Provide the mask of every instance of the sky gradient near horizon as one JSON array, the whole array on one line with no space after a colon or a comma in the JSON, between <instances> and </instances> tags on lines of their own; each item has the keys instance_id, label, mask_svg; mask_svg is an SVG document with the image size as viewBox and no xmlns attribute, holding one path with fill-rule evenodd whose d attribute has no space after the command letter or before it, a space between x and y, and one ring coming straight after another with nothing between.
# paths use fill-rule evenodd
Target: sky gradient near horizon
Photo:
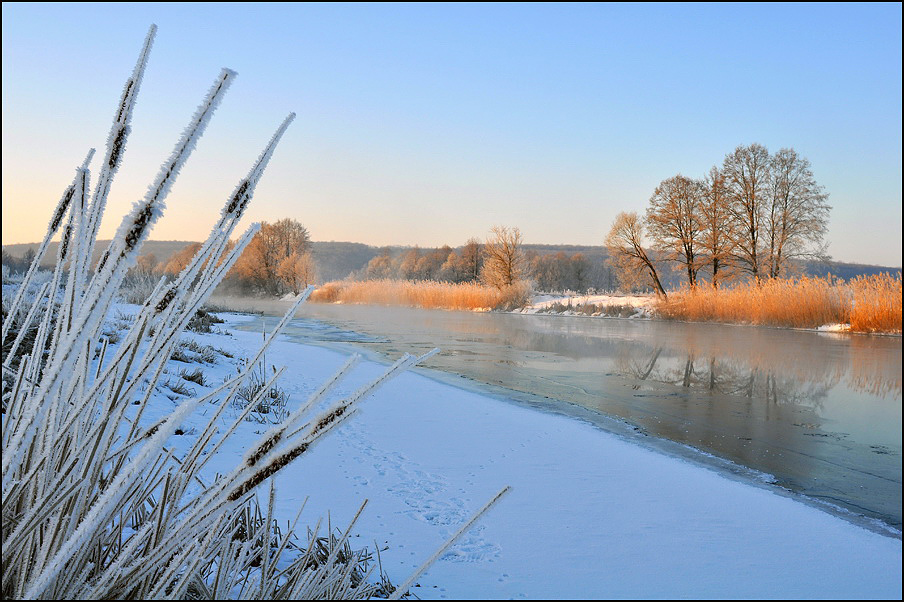
<instances>
[{"instance_id":1,"label":"sky gradient near horizon","mask_svg":"<svg viewBox=\"0 0 904 602\"><path fill-rule=\"evenodd\" d=\"M817 180L830 195L829 251L835 260L894 266L902 265L902 45L900 4L639 5L629 4L379 4L54 4L2 3L2 243L39 242L52 209L89 147L103 148L118 99L151 22L159 29L138 101L122 169L115 180L100 236L110 238L124 213L143 193L221 67L233 68L239 75L166 201L169 208L150 236L157 240L200 240L205 236L226 199L287 113L298 114L259 186L245 221L298 218L316 240L354 241L374 245L458 246L471 237L485 237L493 225L518 226L528 243L601 245L618 211L644 211L657 183L677 173L700 178L737 146L758 142L772 151L791 146L810 161Z\"/></svg>"}]
</instances>

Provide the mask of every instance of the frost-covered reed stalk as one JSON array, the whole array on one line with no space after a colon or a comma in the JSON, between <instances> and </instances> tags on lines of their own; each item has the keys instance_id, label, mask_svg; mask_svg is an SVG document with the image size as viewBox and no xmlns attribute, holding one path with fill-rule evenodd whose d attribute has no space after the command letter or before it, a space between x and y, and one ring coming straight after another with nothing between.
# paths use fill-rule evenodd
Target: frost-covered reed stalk
<instances>
[{"instance_id":1,"label":"frost-covered reed stalk","mask_svg":"<svg viewBox=\"0 0 904 602\"><path fill-rule=\"evenodd\" d=\"M2 336L13 339L13 351L3 359L2 488L2 597L7 598L50 599L250 598L265 599L366 598L378 590L361 569L361 557L351 553L347 541L352 525L338 538L320 539L315 528L294 561L280 562L279 555L289 549L294 527L283 533L273 531L273 490L264 520L255 508L254 489L307 451L325 435L353 415L358 403L392 376L424 359L406 355L378 378L314 416L313 409L355 365L354 357L283 424L262 435L234 470L207 486L198 475L208 460L220 449L282 372L276 372L228 428L220 429L224 414L259 359L310 293L300 296L243 370L209 393L184 401L168 416L149 426L141 420L181 333L257 232L259 225L252 225L229 250L229 241L275 148L295 114L284 120L246 176L237 185L199 252L172 283L161 280L137 315L128 334L117 345L98 337L114 295L163 209L167 193L235 73L224 69L144 197L127 215L91 278L89 259L113 176L120 164L132 110L154 32L152 27L119 106L92 198L86 159L54 213L46 238L10 309ZM219 404L184 458L175 458L166 443L185 418L209 402ZM52 237L68 214L53 276L30 301L25 292Z\"/></svg>"},{"instance_id":2,"label":"frost-covered reed stalk","mask_svg":"<svg viewBox=\"0 0 904 602\"><path fill-rule=\"evenodd\" d=\"M47 360L40 386L33 403L23 409L22 427L14 433L2 463L3 477L21 458L21 451L36 420L40 419L48 409L58 389L73 389L72 379L67 383L60 381L63 377L77 370L85 345L97 335L125 273L135 262L144 241L165 207L164 201L181 168L188 158L235 75L231 70L223 69L186 128L171 155L164 163L144 198L135 204L131 212L126 215L116 235L101 259L91 283L86 288L76 272L74 296L79 302L79 311L72 311L74 318L67 332L62 333L54 348L55 354ZM83 226L76 236L83 237L91 220L82 219L78 223Z\"/></svg>"},{"instance_id":3,"label":"frost-covered reed stalk","mask_svg":"<svg viewBox=\"0 0 904 602\"><path fill-rule=\"evenodd\" d=\"M76 169L76 176L64 192L54 211L43 239L37 250L36 254L10 304L9 312L2 325L2 339L5 343L8 334L22 308L23 300L42 261L48 246L70 208L70 204L94 154L95 150L91 148L80 167Z\"/></svg>"},{"instance_id":4,"label":"frost-covered reed stalk","mask_svg":"<svg viewBox=\"0 0 904 602\"><path fill-rule=\"evenodd\" d=\"M75 256L77 270L83 275L88 273L93 255L96 237L104 212L112 181L122 162L131 126L132 114L156 33L156 25L151 25L133 71L125 84L107 140L106 151L101 164L90 208L85 215L87 226L84 230L84 238L78 242L84 243L84 247L79 249L80 253Z\"/></svg>"}]
</instances>

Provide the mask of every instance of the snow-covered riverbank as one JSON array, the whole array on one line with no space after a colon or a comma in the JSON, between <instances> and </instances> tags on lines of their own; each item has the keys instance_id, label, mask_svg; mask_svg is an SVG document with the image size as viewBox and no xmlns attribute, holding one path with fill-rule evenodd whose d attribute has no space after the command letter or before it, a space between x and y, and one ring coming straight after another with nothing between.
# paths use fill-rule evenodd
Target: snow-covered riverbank
<instances>
[{"instance_id":1,"label":"snow-covered riverbank","mask_svg":"<svg viewBox=\"0 0 904 602\"><path fill-rule=\"evenodd\" d=\"M370 501L355 529L354 544L388 547L381 555L383 568L397 585L503 485L512 485L512 492L424 575L414 590L421 598L770 598L884 598L901 596L901 539L874 533L772 491L643 447L575 419L544 413L448 385L423 373L408 372L391 381L362 405L359 414L277 477L277 507L281 523L292 518L308 497L301 523L312 523L329 511L333 526L345 526L365 498ZM279 340L268 354L267 364L289 367L279 384L290 394L290 410L345 361L346 351ZM250 356L262 335L231 329L231 335L189 335L240 358ZM262 425L252 424L211 462L210 473L233 466ZM350 391L382 370L378 363L364 362L342 391ZM218 382L232 368L225 362L204 368L210 382ZM174 437L177 449L191 441L191 424L186 424L185 435ZM159 395L160 412L173 408L173 401ZM248 317L223 315L234 324Z\"/></svg>"},{"instance_id":2,"label":"snow-covered riverbank","mask_svg":"<svg viewBox=\"0 0 904 602\"><path fill-rule=\"evenodd\" d=\"M539 313L552 313L566 315L602 316L615 317L650 317L656 298L652 295L583 294L544 294L540 293L533 296L530 304L516 311L516 313L534 314Z\"/></svg>"},{"instance_id":3,"label":"snow-covered riverbank","mask_svg":"<svg viewBox=\"0 0 904 602\"><path fill-rule=\"evenodd\" d=\"M524 314L552 314L568 316L603 317L636 318L654 318L655 296L651 295L587 294L548 294L540 293L533 296L531 303L513 312ZM830 333L851 333L850 324L831 323L813 329L807 328L802 329ZM900 336L893 333L879 333Z\"/></svg>"}]
</instances>

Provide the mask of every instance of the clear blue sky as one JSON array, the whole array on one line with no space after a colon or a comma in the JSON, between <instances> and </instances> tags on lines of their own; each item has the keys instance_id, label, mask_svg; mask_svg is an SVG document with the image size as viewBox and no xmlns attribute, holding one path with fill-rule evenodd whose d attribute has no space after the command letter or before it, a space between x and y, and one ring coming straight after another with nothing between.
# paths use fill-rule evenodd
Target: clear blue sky
<instances>
[{"instance_id":1,"label":"clear blue sky","mask_svg":"<svg viewBox=\"0 0 904 602\"><path fill-rule=\"evenodd\" d=\"M759 142L772 151L791 146L810 160L817 179L831 195L830 252L837 260L899 266L902 262L902 5L750 5L517 5L52 4L2 3L3 243L39 241L53 205L89 146L102 149L120 92L151 22L160 27L136 109L132 135L101 234L110 236L126 209L140 197L221 66L240 74L168 200L168 210L151 236L156 239L201 239L228 195L287 112L299 113L259 188L246 221L293 217L306 225L315 240L345 240L373 244L459 245L497 224L520 227L528 243L601 244L618 211L643 211L657 183L673 175L701 176L738 145Z\"/></svg>"}]
</instances>

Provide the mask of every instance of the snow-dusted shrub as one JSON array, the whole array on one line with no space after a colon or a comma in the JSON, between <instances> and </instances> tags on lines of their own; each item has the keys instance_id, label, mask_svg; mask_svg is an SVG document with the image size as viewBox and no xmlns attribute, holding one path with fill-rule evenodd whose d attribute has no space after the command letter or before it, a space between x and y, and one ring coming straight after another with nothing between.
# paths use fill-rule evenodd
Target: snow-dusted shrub
<instances>
[{"instance_id":1,"label":"snow-dusted shrub","mask_svg":"<svg viewBox=\"0 0 904 602\"><path fill-rule=\"evenodd\" d=\"M202 345L191 339L181 340L177 343L176 348L171 354L171 358L177 361L188 363L196 362L208 364L215 364L217 361L217 351L210 345Z\"/></svg>"},{"instance_id":2,"label":"snow-dusted shrub","mask_svg":"<svg viewBox=\"0 0 904 602\"><path fill-rule=\"evenodd\" d=\"M196 390L186 385L177 379L172 381L168 380L163 383L166 388L178 395L187 396L196 394Z\"/></svg>"},{"instance_id":3,"label":"snow-dusted shrub","mask_svg":"<svg viewBox=\"0 0 904 602\"><path fill-rule=\"evenodd\" d=\"M572 299L568 299L566 303L559 301L552 302L545 307L539 310L538 313L547 313L577 315L592 316L627 317L633 316L636 312L636 308L630 305L616 304L593 303L585 302L572 303Z\"/></svg>"},{"instance_id":4,"label":"snow-dusted shrub","mask_svg":"<svg viewBox=\"0 0 904 602\"><path fill-rule=\"evenodd\" d=\"M253 370L243 386L239 387L235 396L233 404L239 410L243 410L254 403L254 408L248 419L261 423L268 423L279 424L288 417L287 407L288 393L278 385L277 381L267 381L262 363L258 369Z\"/></svg>"},{"instance_id":5,"label":"snow-dusted shrub","mask_svg":"<svg viewBox=\"0 0 904 602\"><path fill-rule=\"evenodd\" d=\"M179 374L182 379L192 382L202 386L206 384L204 375L203 371L199 367L193 371L189 372L185 370L181 370Z\"/></svg>"},{"instance_id":6,"label":"snow-dusted shrub","mask_svg":"<svg viewBox=\"0 0 904 602\"><path fill-rule=\"evenodd\" d=\"M214 324L221 324L225 321L204 308L200 308L191 319L187 326L187 330L199 333L208 333L215 332Z\"/></svg>"},{"instance_id":7,"label":"snow-dusted shrub","mask_svg":"<svg viewBox=\"0 0 904 602\"><path fill-rule=\"evenodd\" d=\"M124 303L139 304L145 303L154 291L157 285L159 278L151 274L138 272L140 273L129 273L120 287L119 296Z\"/></svg>"}]
</instances>

